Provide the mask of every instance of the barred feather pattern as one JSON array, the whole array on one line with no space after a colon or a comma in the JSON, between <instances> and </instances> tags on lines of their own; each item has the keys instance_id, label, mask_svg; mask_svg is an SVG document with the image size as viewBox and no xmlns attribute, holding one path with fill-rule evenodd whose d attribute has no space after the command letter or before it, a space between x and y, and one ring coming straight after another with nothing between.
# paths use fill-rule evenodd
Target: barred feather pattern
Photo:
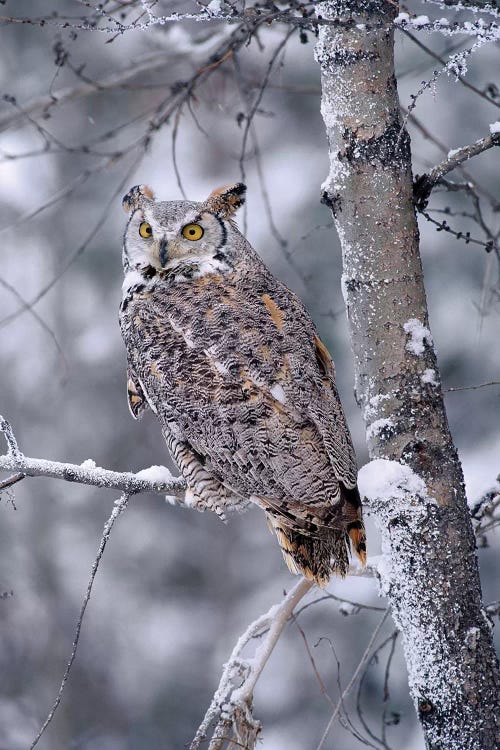
<instances>
[{"instance_id":1,"label":"barred feather pattern","mask_svg":"<svg viewBox=\"0 0 500 750\"><path fill-rule=\"evenodd\" d=\"M124 265L126 277L119 321L127 350L129 403L134 417L149 405L160 420L169 451L189 485L189 497L195 507L210 508L223 517L227 508L242 508L251 500L264 510L290 570L325 585L332 571L344 575L348 568L350 543L363 563L366 547L353 446L335 384L334 366L299 298L273 276L231 220L233 205L242 203L243 186L239 185L237 197L223 209L225 187L203 203L153 201L152 192L127 194L127 206L132 212L124 238ZM204 244L186 245L178 235L192 221L203 228ZM148 221L158 239L141 254L140 222ZM158 259L162 242L169 258L165 266Z\"/></svg>"}]
</instances>

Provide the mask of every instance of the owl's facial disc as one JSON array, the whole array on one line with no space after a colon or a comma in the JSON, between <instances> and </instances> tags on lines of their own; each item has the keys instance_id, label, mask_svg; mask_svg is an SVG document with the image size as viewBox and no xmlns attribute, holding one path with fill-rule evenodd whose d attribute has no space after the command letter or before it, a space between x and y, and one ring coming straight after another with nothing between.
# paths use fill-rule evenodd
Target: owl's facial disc
<instances>
[{"instance_id":1,"label":"owl's facial disc","mask_svg":"<svg viewBox=\"0 0 500 750\"><path fill-rule=\"evenodd\" d=\"M159 260L163 267L173 267L179 263L194 263L212 258L219 250L225 239L226 232L224 222L206 210L200 213L198 205L197 209L186 212L179 220L168 227L164 236L166 255L166 265L161 254L161 245Z\"/></svg>"},{"instance_id":2,"label":"owl's facial disc","mask_svg":"<svg viewBox=\"0 0 500 750\"><path fill-rule=\"evenodd\" d=\"M124 243L124 262L125 270L146 268L150 266L159 270L173 270L186 264L198 266L200 274L203 267L207 273L213 265L225 266L226 243L229 231L229 220L212 210L210 206L200 203L143 201L141 205L133 211L128 223Z\"/></svg>"}]
</instances>

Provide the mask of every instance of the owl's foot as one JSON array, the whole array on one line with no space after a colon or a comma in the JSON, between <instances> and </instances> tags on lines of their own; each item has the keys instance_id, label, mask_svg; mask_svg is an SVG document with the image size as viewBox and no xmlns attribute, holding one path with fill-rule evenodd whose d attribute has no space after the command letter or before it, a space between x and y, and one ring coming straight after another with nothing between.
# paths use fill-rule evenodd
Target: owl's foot
<instances>
[{"instance_id":1,"label":"owl's foot","mask_svg":"<svg viewBox=\"0 0 500 750\"><path fill-rule=\"evenodd\" d=\"M216 497L202 497L198 495L189 487L188 487L185 492L184 502L186 506L193 508L201 512L210 511L215 513L223 522L227 522L227 518L223 509L223 505L225 498L221 498L219 503Z\"/></svg>"}]
</instances>

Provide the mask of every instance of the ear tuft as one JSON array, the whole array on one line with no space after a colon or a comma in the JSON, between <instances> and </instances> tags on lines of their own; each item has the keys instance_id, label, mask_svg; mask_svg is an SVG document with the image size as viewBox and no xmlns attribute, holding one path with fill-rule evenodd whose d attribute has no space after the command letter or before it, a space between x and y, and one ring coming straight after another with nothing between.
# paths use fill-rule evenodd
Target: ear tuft
<instances>
[{"instance_id":1,"label":"ear tuft","mask_svg":"<svg viewBox=\"0 0 500 750\"><path fill-rule=\"evenodd\" d=\"M131 188L122 200L122 206L127 213L141 207L146 202L154 200L154 194L151 188L146 185L138 185Z\"/></svg>"},{"instance_id":2,"label":"ear tuft","mask_svg":"<svg viewBox=\"0 0 500 750\"><path fill-rule=\"evenodd\" d=\"M224 186L214 189L205 202L206 208L224 218L230 218L235 214L236 210L244 204L245 200L246 186L242 183L235 183L237 184Z\"/></svg>"}]
</instances>

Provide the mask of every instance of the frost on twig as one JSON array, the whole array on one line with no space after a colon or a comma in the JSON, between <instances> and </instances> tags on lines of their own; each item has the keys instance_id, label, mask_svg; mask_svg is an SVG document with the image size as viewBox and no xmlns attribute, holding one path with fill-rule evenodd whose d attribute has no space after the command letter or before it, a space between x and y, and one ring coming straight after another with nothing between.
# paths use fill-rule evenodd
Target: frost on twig
<instances>
[{"instance_id":1,"label":"frost on twig","mask_svg":"<svg viewBox=\"0 0 500 750\"><path fill-rule=\"evenodd\" d=\"M197 750L206 739L211 726L214 727L209 748L213 750L222 747L218 740L229 739L228 733L238 743L249 750L253 748L260 730L260 723L252 716L253 690L286 624L298 603L315 584L302 578L285 597L280 604L272 606L269 611L251 623L238 640L224 668L218 688L190 746L190 750ZM264 639L256 649L253 658L245 658L242 653L249 642L265 635Z\"/></svg>"},{"instance_id":2,"label":"frost on twig","mask_svg":"<svg viewBox=\"0 0 500 750\"><path fill-rule=\"evenodd\" d=\"M498 124L494 122L490 127L490 135L487 136L473 143L460 148L449 151L446 159L436 166L429 173L417 177L415 181L414 194L417 208L421 210L426 207L430 194L434 186L447 174L464 162L485 151L495 146L500 146L500 127L498 130L494 127Z\"/></svg>"},{"instance_id":3,"label":"frost on twig","mask_svg":"<svg viewBox=\"0 0 500 750\"><path fill-rule=\"evenodd\" d=\"M500 474L496 479L494 486L483 495L471 508L471 513L475 533L478 540L478 545L482 547L488 547L487 533L500 525Z\"/></svg>"},{"instance_id":4,"label":"frost on twig","mask_svg":"<svg viewBox=\"0 0 500 750\"><path fill-rule=\"evenodd\" d=\"M4 435L8 449L6 454L0 456L0 470L12 471L30 477L47 477L99 487L112 489L131 494L148 491L157 493L168 494L170 499L175 496L179 505L183 503L183 497L186 485L183 477L173 477L166 467L151 467L135 474L130 472L116 472L96 466L94 462L89 459L79 465L26 457L19 449L11 426L7 420L0 416L0 432Z\"/></svg>"}]
</instances>

